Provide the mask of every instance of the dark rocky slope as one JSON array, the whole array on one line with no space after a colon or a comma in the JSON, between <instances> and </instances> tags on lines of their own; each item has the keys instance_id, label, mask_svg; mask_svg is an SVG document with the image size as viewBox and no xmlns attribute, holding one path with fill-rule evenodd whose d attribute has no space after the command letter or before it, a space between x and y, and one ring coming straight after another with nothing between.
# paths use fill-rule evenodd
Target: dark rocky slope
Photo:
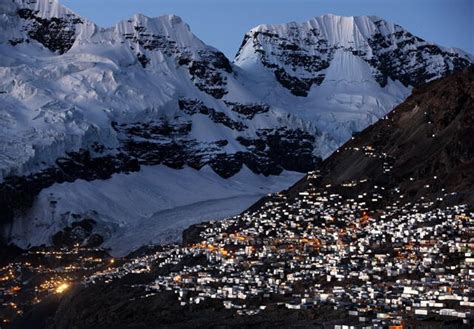
<instances>
[{"instance_id":1,"label":"dark rocky slope","mask_svg":"<svg viewBox=\"0 0 474 329\"><path fill-rule=\"evenodd\" d=\"M335 185L368 179L381 186L385 186L386 190L400 186L400 193L407 201L424 197L428 199L442 198L445 193L456 193L456 200L474 204L474 145L472 141L474 134L474 71L471 67L460 73L436 81L415 89L409 98L380 121L366 129L344 145L319 167L322 177L322 185L330 184ZM305 189L307 184L304 179L291 189L290 193Z\"/></svg>"}]
</instances>

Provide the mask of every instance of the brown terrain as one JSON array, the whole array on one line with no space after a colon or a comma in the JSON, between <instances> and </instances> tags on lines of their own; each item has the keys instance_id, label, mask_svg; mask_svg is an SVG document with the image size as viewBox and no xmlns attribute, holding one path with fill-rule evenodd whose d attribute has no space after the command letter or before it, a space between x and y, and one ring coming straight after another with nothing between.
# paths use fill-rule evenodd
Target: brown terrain
<instances>
[{"instance_id":1,"label":"brown terrain","mask_svg":"<svg viewBox=\"0 0 474 329\"><path fill-rule=\"evenodd\" d=\"M342 183L368 178L381 186L389 187L400 186L400 192L410 200L418 199L422 196L428 199L440 197L449 192L457 192L445 201L464 202L470 204L474 204L474 68L469 68L460 73L432 82L414 90L411 96L383 119L361 132L322 163L319 169L322 175L322 184L338 185ZM292 194L305 189L307 180L304 178L288 191ZM367 156L360 150L370 148L377 154L385 153L385 158ZM384 174L384 167L391 167L389 174Z\"/></svg>"}]
</instances>

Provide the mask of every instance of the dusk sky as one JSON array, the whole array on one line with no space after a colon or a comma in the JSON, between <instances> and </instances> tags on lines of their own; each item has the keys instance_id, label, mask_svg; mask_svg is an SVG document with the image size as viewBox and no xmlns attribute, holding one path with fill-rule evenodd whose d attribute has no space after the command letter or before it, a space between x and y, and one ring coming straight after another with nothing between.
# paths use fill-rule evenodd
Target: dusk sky
<instances>
[{"instance_id":1,"label":"dusk sky","mask_svg":"<svg viewBox=\"0 0 474 329\"><path fill-rule=\"evenodd\" d=\"M228 57L233 58L246 32L254 26L265 23L284 23L292 21L303 22L315 16L330 13L340 15L375 15L398 24L418 36L443 46L457 47L474 54L474 0L469 0L62 0L61 2L76 12L103 27L112 26L120 20L128 18L137 12L152 17L167 14L175 14L182 17L191 27L192 31L205 42L223 51Z\"/></svg>"}]
</instances>

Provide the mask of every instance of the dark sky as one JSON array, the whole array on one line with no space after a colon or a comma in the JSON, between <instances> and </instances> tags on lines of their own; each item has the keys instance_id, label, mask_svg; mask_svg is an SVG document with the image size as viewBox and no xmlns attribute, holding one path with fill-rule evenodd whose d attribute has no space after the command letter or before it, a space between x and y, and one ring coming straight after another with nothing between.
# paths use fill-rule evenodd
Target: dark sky
<instances>
[{"instance_id":1,"label":"dark sky","mask_svg":"<svg viewBox=\"0 0 474 329\"><path fill-rule=\"evenodd\" d=\"M303 22L315 16L329 13L348 16L359 15L375 15L402 26L417 36L444 46L455 47L474 53L474 0L59 0L65 5L84 17L89 19L103 27L112 26L120 20L128 18L137 12L152 17L167 14L175 14L182 17L191 27L192 31L206 43L219 49L232 59L241 43L244 34L254 26L265 23L284 23L292 21Z\"/></svg>"}]
</instances>

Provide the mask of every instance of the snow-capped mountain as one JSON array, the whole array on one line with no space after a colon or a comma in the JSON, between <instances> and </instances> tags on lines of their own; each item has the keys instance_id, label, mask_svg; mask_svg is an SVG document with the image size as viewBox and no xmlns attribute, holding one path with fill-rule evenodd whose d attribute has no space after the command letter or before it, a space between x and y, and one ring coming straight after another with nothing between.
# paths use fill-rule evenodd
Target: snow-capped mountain
<instances>
[{"instance_id":1,"label":"snow-capped mountain","mask_svg":"<svg viewBox=\"0 0 474 329\"><path fill-rule=\"evenodd\" d=\"M472 57L460 50L444 48L428 42L411 34L400 26L373 16L345 17L332 15L323 15L301 24L293 23L278 25L260 25L247 33L236 57L236 64L242 67L250 68L259 63L273 72L277 80L294 95L307 96L312 87L335 81L360 82L375 80L382 88L388 84L388 80L399 81L406 86L415 86L442 77L446 72L455 71L470 64Z\"/></svg>"},{"instance_id":2,"label":"snow-capped mountain","mask_svg":"<svg viewBox=\"0 0 474 329\"><path fill-rule=\"evenodd\" d=\"M196 179L204 187L233 176L244 170L246 179L240 179L242 194L231 193L223 195L254 196L246 201L249 205L269 189L259 189L269 182L251 183L260 175L280 175L284 170L302 172L309 171L355 133L381 118L410 93L411 88L471 64L472 56L459 50L442 48L417 38L398 26L374 17L343 17L326 15L302 24L262 25L247 33L235 61L231 63L223 53L201 41L179 17L170 15L153 18L138 14L110 28L101 28L60 5L56 0L5 0L0 3L0 179L0 215L3 221L16 218L5 234L14 241L29 243L32 235L43 227L66 226L87 215L96 221L117 224L103 208L104 195L99 195L88 202L74 205L57 195L83 186L85 181L99 180L117 193L108 195L111 206L124 202L121 196L130 192L117 173L151 177L142 171L145 166L165 165L176 170L202 169L207 182ZM159 206L150 208L149 219L156 212L184 205L179 194L173 194L173 202L156 200ZM134 212L117 221L126 228ZM182 176L191 184L200 171ZM49 236L43 238L34 243L48 243ZM160 186L161 195L166 195L167 186ZM219 199L219 194L210 194L208 199ZM239 203L234 212L240 211L245 204Z\"/></svg>"},{"instance_id":3,"label":"snow-capped mountain","mask_svg":"<svg viewBox=\"0 0 474 329\"><path fill-rule=\"evenodd\" d=\"M413 35L400 26L373 16L347 17L324 15L300 24L292 23L277 25L260 25L247 33L235 59L235 64L250 74L260 98L277 106L288 109L297 109L298 116L315 123L319 130L329 135L328 147L320 147L321 156L326 157L351 136L353 132L360 131L386 114L408 94L411 87L420 85L471 65L473 57L460 50L441 47Z\"/></svg>"}]
</instances>

